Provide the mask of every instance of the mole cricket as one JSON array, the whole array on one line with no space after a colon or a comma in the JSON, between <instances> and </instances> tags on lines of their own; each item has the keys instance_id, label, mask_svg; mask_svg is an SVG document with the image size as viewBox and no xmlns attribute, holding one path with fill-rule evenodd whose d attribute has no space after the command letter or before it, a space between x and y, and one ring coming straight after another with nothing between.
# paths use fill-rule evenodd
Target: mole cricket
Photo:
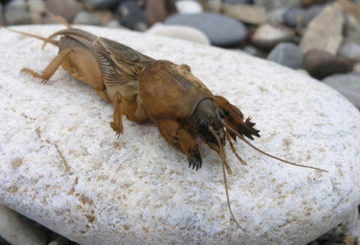
<instances>
[{"instance_id":1,"label":"mole cricket","mask_svg":"<svg viewBox=\"0 0 360 245\"><path fill-rule=\"evenodd\" d=\"M22 72L28 73L46 83L60 66L72 76L92 87L103 100L113 104L113 122L109 123L119 138L123 130L122 115L126 115L127 119L137 123L151 121L156 125L163 138L172 146L183 153L187 158L190 167L197 170L202 167L202 157L194 138L198 137L220 156L221 161L228 209L231 217L240 229L244 230L237 221L232 212L229 197L225 169L231 175L231 169L228 164L224 150L225 143L229 142L230 148L237 158L243 165L247 164L236 151L233 142L238 138L256 150L265 155L291 165L327 172L322 169L290 162L279 158L263 151L251 144L245 137L253 141L253 136L260 137L259 133L249 116L246 120L241 110L220 95L215 95L197 78L191 72L191 68L185 64L178 65L166 60L156 60L141 53L129 47L106 38L96 36L83 30L72 28L70 24L48 12L56 20L66 25L66 29L55 32L47 38L32 34L14 30L9 30L44 41L44 46L49 43L59 48L58 54L40 74L28 68L23 68ZM60 36L59 41L53 38Z\"/></svg>"}]
</instances>

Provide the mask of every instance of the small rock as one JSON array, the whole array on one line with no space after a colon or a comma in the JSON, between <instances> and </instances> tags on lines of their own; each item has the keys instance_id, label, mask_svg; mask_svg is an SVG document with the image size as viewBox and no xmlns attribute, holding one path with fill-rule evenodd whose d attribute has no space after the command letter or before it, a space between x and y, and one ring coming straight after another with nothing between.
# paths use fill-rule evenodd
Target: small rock
<instances>
[{"instance_id":1,"label":"small rock","mask_svg":"<svg viewBox=\"0 0 360 245\"><path fill-rule=\"evenodd\" d=\"M200 13L198 14L177 14L170 16L166 19L164 23L168 25L181 25L190 26L200 30L207 35L210 40L211 44L219 46L225 46L235 44L241 42L246 36L247 32L245 26L240 22L236 20L219 14L213 13Z\"/></svg>"},{"instance_id":2,"label":"small rock","mask_svg":"<svg viewBox=\"0 0 360 245\"><path fill-rule=\"evenodd\" d=\"M108 22L105 26L111 28L122 28L127 29L127 28L121 25L120 25L119 21L115 20L112 20Z\"/></svg>"},{"instance_id":3,"label":"small rock","mask_svg":"<svg viewBox=\"0 0 360 245\"><path fill-rule=\"evenodd\" d=\"M360 109L360 77L351 73L343 75L335 75L328 77L323 80L324 83L333 88L339 92L343 95L359 109Z\"/></svg>"},{"instance_id":4,"label":"small rock","mask_svg":"<svg viewBox=\"0 0 360 245\"><path fill-rule=\"evenodd\" d=\"M360 61L360 44L355 42L349 41L348 41L344 43L339 50L339 54L338 55L343 58L345 58L345 59L355 63L356 62Z\"/></svg>"},{"instance_id":5,"label":"small rock","mask_svg":"<svg viewBox=\"0 0 360 245\"><path fill-rule=\"evenodd\" d=\"M287 67L295 69L301 69L303 66L303 54L300 48L296 45L292 43L285 42L277 45L269 54L267 58L267 59L275 62Z\"/></svg>"},{"instance_id":6,"label":"small rock","mask_svg":"<svg viewBox=\"0 0 360 245\"><path fill-rule=\"evenodd\" d=\"M146 0L145 9L146 19L147 17L147 22L150 26L158 22L161 22L165 20L167 16L177 12L176 6L174 0Z\"/></svg>"},{"instance_id":7,"label":"small rock","mask_svg":"<svg viewBox=\"0 0 360 245\"><path fill-rule=\"evenodd\" d=\"M241 21L249 24L253 24L257 25L266 22L266 17L265 8L247 4L232 4L224 3L222 7L222 9L223 13L230 17L237 19Z\"/></svg>"},{"instance_id":8,"label":"small rock","mask_svg":"<svg viewBox=\"0 0 360 245\"><path fill-rule=\"evenodd\" d=\"M308 26L309 23L323 10L325 5L314 5L307 9L304 15L304 26Z\"/></svg>"},{"instance_id":9,"label":"small rock","mask_svg":"<svg viewBox=\"0 0 360 245\"><path fill-rule=\"evenodd\" d=\"M268 23L274 26L278 25L282 25L284 23L284 19L283 16L285 12L288 9L282 8L278 8L280 9L275 9L267 12L266 14L266 18Z\"/></svg>"},{"instance_id":10,"label":"small rock","mask_svg":"<svg viewBox=\"0 0 360 245\"><path fill-rule=\"evenodd\" d=\"M45 2L45 6L47 10L55 14L63 17L67 22L71 23L73 19L80 10L80 6L78 2L75 0L65 0L61 1L55 0L48 0Z\"/></svg>"},{"instance_id":11,"label":"small rock","mask_svg":"<svg viewBox=\"0 0 360 245\"><path fill-rule=\"evenodd\" d=\"M35 245L39 245L46 244L46 236L44 230L38 229L34 222L10 209L4 206L0 205L0 235L6 240L12 244L20 244Z\"/></svg>"},{"instance_id":12,"label":"small rock","mask_svg":"<svg viewBox=\"0 0 360 245\"><path fill-rule=\"evenodd\" d=\"M303 37L302 38L300 43L300 47L304 53L311 49L322 49L334 55L336 54L341 43L343 39L342 33L343 19L343 14L342 7L336 3L327 6L322 10L320 14L313 19L308 26Z\"/></svg>"},{"instance_id":13,"label":"small rock","mask_svg":"<svg viewBox=\"0 0 360 245\"><path fill-rule=\"evenodd\" d=\"M251 4L252 2L252 0L223 0L223 3L234 4Z\"/></svg>"},{"instance_id":14,"label":"small rock","mask_svg":"<svg viewBox=\"0 0 360 245\"><path fill-rule=\"evenodd\" d=\"M27 5L25 1L21 0L13 0L5 5L4 8L4 13L5 23L8 25L13 25L30 24L31 22L31 15L27 8Z\"/></svg>"},{"instance_id":15,"label":"small rock","mask_svg":"<svg viewBox=\"0 0 360 245\"><path fill-rule=\"evenodd\" d=\"M247 45L241 50L244 52L248 54L253 56L257 56L258 52L258 49L255 47L251 45Z\"/></svg>"},{"instance_id":16,"label":"small rock","mask_svg":"<svg viewBox=\"0 0 360 245\"><path fill-rule=\"evenodd\" d=\"M90 9L101 9L112 10L117 9L117 6L123 1L121 0L88 0L87 7Z\"/></svg>"},{"instance_id":17,"label":"small rock","mask_svg":"<svg viewBox=\"0 0 360 245\"><path fill-rule=\"evenodd\" d=\"M306 12L305 9L301 8L291 8L285 11L283 16L284 22L287 26L294 28L299 26L303 26L305 16L304 18L304 16Z\"/></svg>"},{"instance_id":18,"label":"small rock","mask_svg":"<svg viewBox=\"0 0 360 245\"><path fill-rule=\"evenodd\" d=\"M301 1L303 5L303 6L308 7L312 5L322 3L327 1L325 0L301 0Z\"/></svg>"},{"instance_id":19,"label":"small rock","mask_svg":"<svg viewBox=\"0 0 360 245\"><path fill-rule=\"evenodd\" d=\"M276 9L283 8L288 8L300 6L300 4L298 0L254 0L254 3L255 5L264 7L269 11Z\"/></svg>"},{"instance_id":20,"label":"small rock","mask_svg":"<svg viewBox=\"0 0 360 245\"><path fill-rule=\"evenodd\" d=\"M85 11L80 11L75 17L73 21L73 24L77 24L92 25L100 25L101 23L100 18L98 18L98 16L93 13L92 13Z\"/></svg>"},{"instance_id":21,"label":"small rock","mask_svg":"<svg viewBox=\"0 0 360 245\"><path fill-rule=\"evenodd\" d=\"M203 7L198 2L189 0L184 0L180 1L175 1L176 7L179 13L186 14L199 13L203 12Z\"/></svg>"},{"instance_id":22,"label":"small rock","mask_svg":"<svg viewBox=\"0 0 360 245\"><path fill-rule=\"evenodd\" d=\"M146 33L152 34L177 38L185 40L191 41L208 45L210 44L210 41L204 33L199 30L192 27L186 26L166 25L158 23L157 23L147 30Z\"/></svg>"},{"instance_id":23,"label":"small rock","mask_svg":"<svg viewBox=\"0 0 360 245\"><path fill-rule=\"evenodd\" d=\"M357 62L357 63L353 65L353 71L356 72L360 72L360 62Z\"/></svg>"},{"instance_id":24,"label":"small rock","mask_svg":"<svg viewBox=\"0 0 360 245\"><path fill-rule=\"evenodd\" d=\"M222 3L221 0L199 0L198 2L202 5L204 10L207 12L212 12L219 13L221 10Z\"/></svg>"},{"instance_id":25,"label":"small rock","mask_svg":"<svg viewBox=\"0 0 360 245\"><path fill-rule=\"evenodd\" d=\"M333 74L344 73L348 72L350 67L349 67L348 63L341 59L324 50L320 49L313 49L304 54L304 66L306 70L310 73L310 75L318 79L322 79Z\"/></svg>"},{"instance_id":26,"label":"small rock","mask_svg":"<svg viewBox=\"0 0 360 245\"><path fill-rule=\"evenodd\" d=\"M344 33L346 38L360 43L360 5L356 5L350 2L344 0L339 2L344 7L346 15L345 14L345 18Z\"/></svg>"},{"instance_id":27,"label":"small rock","mask_svg":"<svg viewBox=\"0 0 360 245\"><path fill-rule=\"evenodd\" d=\"M292 41L294 38L294 31L290 29L282 27L277 27L267 24L265 24L260 26L256 29L254 34L252 38L252 43L262 48L272 48L276 45L281 42Z\"/></svg>"},{"instance_id":28,"label":"small rock","mask_svg":"<svg viewBox=\"0 0 360 245\"><path fill-rule=\"evenodd\" d=\"M147 19L145 13L145 12L141 7L139 1L127 0L120 4L117 10L117 12L119 15L119 20L120 24L125 26L133 30L144 31L147 29Z\"/></svg>"},{"instance_id":29,"label":"small rock","mask_svg":"<svg viewBox=\"0 0 360 245\"><path fill-rule=\"evenodd\" d=\"M40 0L29 0L27 1L28 5L28 8L30 12L31 16L31 23L34 24L38 24L42 23L42 14L44 13L45 9L45 5L44 1Z\"/></svg>"}]
</instances>

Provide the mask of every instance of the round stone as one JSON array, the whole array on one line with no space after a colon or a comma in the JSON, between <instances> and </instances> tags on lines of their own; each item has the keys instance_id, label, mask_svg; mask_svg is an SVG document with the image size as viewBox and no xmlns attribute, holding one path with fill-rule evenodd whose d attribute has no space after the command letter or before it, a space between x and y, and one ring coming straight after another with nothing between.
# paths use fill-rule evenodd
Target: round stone
<instances>
[{"instance_id":1,"label":"round stone","mask_svg":"<svg viewBox=\"0 0 360 245\"><path fill-rule=\"evenodd\" d=\"M195 244L200 241L205 244L306 244L340 224L349 221L360 202L360 145L360 112L336 91L310 77L264 60L241 53L189 42L121 30L87 26L82 29L127 45L153 58L170 60L177 64L188 64L194 74L215 94L224 96L247 116L251 116L261 134L252 144L272 154L291 161L328 170L324 172L284 164L254 151L239 139L233 146L248 164L244 166L237 161L227 143L224 150L233 173L227 178L232 212L245 231L235 225L229 214L223 182L221 161L218 155L199 139L198 144L203 157L203 167L198 171L189 170L186 156L169 145L163 138L154 124L138 124L123 118L124 132L118 139L109 125L113 117L113 105L103 102L91 88L59 69L45 86L41 80L19 71L26 66L40 73L58 53L57 48L49 45L41 51L42 41L0 29L0 55L7 59L0 59L0 115L6 120L0 120L0 202L55 231L80 244L160 244L165 243ZM46 37L64 28L58 25L16 27L20 31L29 32Z\"/></svg>"},{"instance_id":2,"label":"round stone","mask_svg":"<svg viewBox=\"0 0 360 245\"><path fill-rule=\"evenodd\" d=\"M303 54L300 48L296 45L292 43L290 43L284 42L277 45L269 54L267 58L267 59L275 62L293 69L301 69L303 66Z\"/></svg>"},{"instance_id":3,"label":"round stone","mask_svg":"<svg viewBox=\"0 0 360 245\"><path fill-rule=\"evenodd\" d=\"M181 25L190 26L200 30L207 35L210 40L211 44L219 46L225 46L235 44L241 42L246 36L247 32L245 26L240 22L236 20L219 14L213 13L199 13L197 14L178 14L172 15L167 18L164 23L168 25Z\"/></svg>"}]
</instances>

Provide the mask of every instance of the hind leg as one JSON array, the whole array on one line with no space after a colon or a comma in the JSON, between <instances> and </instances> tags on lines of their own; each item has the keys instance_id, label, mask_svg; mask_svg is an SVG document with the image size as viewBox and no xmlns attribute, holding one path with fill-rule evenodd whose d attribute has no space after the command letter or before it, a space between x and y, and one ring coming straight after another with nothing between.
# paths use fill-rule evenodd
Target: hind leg
<instances>
[{"instance_id":1,"label":"hind leg","mask_svg":"<svg viewBox=\"0 0 360 245\"><path fill-rule=\"evenodd\" d=\"M56 71L65 61L68 58L69 54L73 51L70 49L65 49L61 51L60 51L58 55L54 58L42 72L43 73L38 73L28 68L24 68L20 71L23 72L24 72L28 73L34 77L41 79L43 83L46 83Z\"/></svg>"},{"instance_id":2,"label":"hind leg","mask_svg":"<svg viewBox=\"0 0 360 245\"><path fill-rule=\"evenodd\" d=\"M121 94L117 92L114 97L113 101L114 105L113 112L113 122L110 124L112 128L116 133L117 137L121 134L123 130L122 115L126 115L129 120L139 123L143 122L147 120L148 120L148 116L139 100L135 99L133 100L135 101L130 101L125 98L121 96Z\"/></svg>"}]
</instances>

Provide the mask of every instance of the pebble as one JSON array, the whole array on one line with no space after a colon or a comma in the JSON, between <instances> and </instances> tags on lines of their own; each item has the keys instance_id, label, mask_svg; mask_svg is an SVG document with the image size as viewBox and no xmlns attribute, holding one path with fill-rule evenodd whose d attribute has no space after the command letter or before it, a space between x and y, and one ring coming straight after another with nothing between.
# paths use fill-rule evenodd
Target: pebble
<instances>
[{"instance_id":1,"label":"pebble","mask_svg":"<svg viewBox=\"0 0 360 245\"><path fill-rule=\"evenodd\" d=\"M190 26L200 30L207 35L212 45L221 46L226 46L239 43L246 37L247 32L245 26L240 22L236 20L219 14L213 13L200 13L198 14L177 14L170 16L166 19L164 23L168 25L181 25Z\"/></svg>"},{"instance_id":2,"label":"pebble","mask_svg":"<svg viewBox=\"0 0 360 245\"><path fill-rule=\"evenodd\" d=\"M203 6L204 10L210 12L219 13L221 11L222 1L220 0L199 0L199 3Z\"/></svg>"},{"instance_id":3,"label":"pebble","mask_svg":"<svg viewBox=\"0 0 360 245\"><path fill-rule=\"evenodd\" d=\"M117 9L117 6L123 1L121 0L88 0L88 8L91 9L100 9L113 10Z\"/></svg>"},{"instance_id":4,"label":"pebble","mask_svg":"<svg viewBox=\"0 0 360 245\"><path fill-rule=\"evenodd\" d=\"M179 13L184 14L188 14L199 13L203 12L203 7L197 1L189 0L183 0L179 1L175 1L176 7Z\"/></svg>"},{"instance_id":5,"label":"pebble","mask_svg":"<svg viewBox=\"0 0 360 245\"><path fill-rule=\"evenodd\" d=\"M176 6L174 0L146 0L145 9L145 13L147 20L147 22L150 26L154 24L159 22L163 22L166 18L168 16L176 12L177 12Z\"/></svg>"},{"instance_id":6,"label":"pebble","mask_svg":"<svg viewBox=\"0 0 360 245\"><path fill-rule=\"evenodd\" d=\"M340 57L345 58L345 59L354 63L359 62L360 60L360 44L356 42L350 41L346 41L341 47L338 54Z\"/></svg>"},{"instance_id":7,"label":"pebble","mask_svg":"<svg viewBox=\"0 0 360 245\"><path fill-rule=\"evenodd\" d=\"M273 26L282 25L284 23L284 19L283 16L285 12L288 9L282 8L278 8L280 9L275 9L267 12L266 15L267 23L273 25Z\"/></svg>"},{"instance_id":8,"label":"pebble","mask_svg":"<svg viewBox=\"0 0 360 245\"><path fill-rule=\"evenodd\" d=\"M246 23L251 24L257 25L262 24L267 21L266 20L266 13L265 8L247 4L234 4L224 3L222 7L222 10L224 14L228 16Z\"/></svg>"},{"instance_id":9,"label":"pebble","mask_svg":"<svg viewBox=\"0 0 360 245\"><path fill-rule=\"evenodd\" d=\"M298 162L327 169L326 173L282 164L236 143L235 147L249 164L245 166L238 164L227 143L226 150L234 175L229 176L230 196L233 213L246 230L242 231L232 222L227 207L221 172L221 162L215 153L202 144L203 166L197 173L189 169L185 156L176 151L163 140L154 125L141 125L124 120L124 134L117 140L108 124L112 114L112 107L103 103L92 89L77 81L61 70L52 78L55 83L41 86L35 78L18 72L24 65L39 70L48 64L48 59L42 60L44 53L39 47L40 40L20 38L18 34L0 28L0 54L7 59L0 59L1 115L5 115L7 120L0 120L0 136L1 146L0 163L0 202L11 206L80 244L104 244L104 236L108 244L154 244L169 243L194 244L200 241L205 244L306 244L335 226L341 221L347 222L354 207L360 203L360 167L358 163L360 146L354 143L360 140L360 113L336 92L311 78L297 72L245 54L174 39L170 42L164 38L119 30L86 26L84 30L124 43L148 55L190 65L193 71L215 94L221 94L254 118L263 135L254 141L258 147L270 149L273 154ZM46 36L58 30L59 26L24 26L17 29Z\"/></svg>"},{"instance_id":10,"label":"pebble","mask_svg":"<svg viewBox=\"0 0 360 245\"><path fill-rule=\"evenodd\" d=\"M298 7L299 8L290 8L284 12L283 18L286 25L292 28L296 28L298 26L303 26L306 10Z\"/></svg>"},{"instance_id":11,"label":"pebble","mask_svg":"<svg viewBox=\"0 0 360 245\"><path fill-rule=\"evenodd\" d=\"M308 50L315 49L322 49L334 55L336 55L343 39L342 33L343 19L343 14L342 7L335 3L327 6L322 10L320 14L313 19L309 24L302 38L300 43L300 47L305 54Z\"/></svg>"},{"instance_id":12,"label":"pebble","mask_svg":"<svg viewBox=\"0 0 360 245\"><path fill-rule=\"evenodd\" d=\"M321 3L328 1L326 0L301 0L301 1L303 5L303 6L308 7L312 5L318 4Z\"/></svg>"},{"instance_id":13,"label":"pebble","mask_svg":"<svg viewBox=\"0 0 360 245\"><path fill-rule=\"evenodd\" d=\"M46 236L44 231L40 229L36 226L34 221L30 220L29 219L2 205L0 205L0 236L1 236L10 243L16 245L16 244L37 245L46 245Z\"/></svg>"},{"instance_id":14,"label":"pebble","mask_svg":"<svg viewBox=\"0 0 360 245\"><path fill-rule=\"evenodd\" d=\"M277 45L278 43L283 42L290 41L294 40L295 35L293 30L283 27L278 27L267 24L266 24L259 26L255 31L252 37L252 43L257 46L263 48L270 49Z\"/></svg>"},{"instance_id":15,"label":"pebble","mask_svg":"<svg viewBox=\"0 0 360 245\"><path fill-rule=\"evenodd\" d=\"M118 7L117 12L119 16L119 20L120 24L129 28L130 29L140 31L145 31L147 28L147 19L145 13L145 12L141 7L139 2L138 1L128 0L123 1Z\"/></svg>"},{"instance_id":16,"label":"pebble","mask_svg":"<svg viewBox=\"0 0 360 245\"><path fill-rule=\"evenodd\" d=\"M254 0L254 3L255 5L265 7L268 11L280 8L288 8L300 6L300 4L299 0Z\"/></svg>"},{"instance_id":17,"label":"pebble","mask_svg":"<svg viewBox=\"0 0 360 245\"><path fill-rule=\"evenodd\" d=\"M27 5L25 1L21 0L13 0L5 5L4 8L4 13L5 23L8 25L13 25L30 24L31 22L31 15L27 8Z\"/></svg>"},{"instance_id":18,"label":"pebble","mask_svg":"<svg viewBox=\"0 0 360 245\"><path fill-rule=\"evenodd\" d=\"M360 43L360 23L354 16L350 15L346 15L344 27L344 35L346 39L354 41Z\"/></svg>"},{"instance_id":19,"label":"pebble","mask_svg":"<svg viewBox=\"0 0 360 245\"><path fill-rule=\"evenodd\" d=\"M296 45L292 43L285 42L278 44L269 54L267 58L267 59L275 62L284 66L294 69L299 69L303 68L303 58L304 60L303 54L300 48Z\"/></svg>"},{"instance_id":20,"label":"pebble","mask_svg":"<svg viewBox=\"0 0 360 245\"><path fill-rule=\"evenodd\" d=\"M349 67L348 63L341 59L324 50L318 49L313 49L304 54L304 66L306 70L310 73L310 75L318 79L322 79L333 74L344 73L348 72L350 67Z\"/></svg>"},{"instance_id":21,"label":"pebble","mask_svg":"<svg viewBox=\"0 0 360 245\"><path fill-rule=\"evenodd\" d=\"M336 75L330 76L321 81L333 88L339 92L349 100L353 105L359 109L360 109L360 76L356 75L357 74L347 73L349 74L341 75Z\"/></svg>"},{"instance_id":22,"label":"pebble","mask_svg":"<svg viewBox=\"0 0 360 245\"><path fill-rule=\"evenodd\" d=\"M34 24L41 24L42 22L42 16L44 13L45 9L45 5L44 1L40 0L28 0L27 5L28 3L28 7L31 17L31 23Z\"/></svg>"},{"instance_id":23,"label":"pebble","mask_svg":"<svg viewBox=\"0 0 360 245\"><path fill-rule=\"evenodd\" d=\"M192 27L186 26L169 25L165 25L160 23L157 23L147 30L146 33L152 34L177 38L194 42L201 43L206 45L210 45L210 41L204 33L199 30Z\"/></svg>"},{"instance_id":24,"label":"pebble","mask_svg":"<svg viewBox=\"0 0 360 245\"><path fill-rule=\"evenodd\" d=\"M73 24L77 24L92 25L100 25L101 23L100 18L96 15L93 13L92 13L85 11L80 11L75 17L73 21Z\"/></svg>"},{"instance_id":25,"label":"pebble","mask_svg":"<svg viewBox=\"0 0 360 245\"><path fill-rule=\"evenodd\" d=\"M75 0L64 0L60 1L56 0L48 0L45 2L45 6L47 10L55 14L56 15L62 16L67 22L71 23L73 19L80 10L80 6L78 2Z\"/></svg>"},{"instance_id":26,"label":"pebble","mask_svg":"<svg viewBox=\"0 0 360 245\"><path fill-rule=\"evenodd\" d=\"M224 2L222 3L233 4L252 4L252 0L221 0Z\"/></svg>"}]
</instances>

